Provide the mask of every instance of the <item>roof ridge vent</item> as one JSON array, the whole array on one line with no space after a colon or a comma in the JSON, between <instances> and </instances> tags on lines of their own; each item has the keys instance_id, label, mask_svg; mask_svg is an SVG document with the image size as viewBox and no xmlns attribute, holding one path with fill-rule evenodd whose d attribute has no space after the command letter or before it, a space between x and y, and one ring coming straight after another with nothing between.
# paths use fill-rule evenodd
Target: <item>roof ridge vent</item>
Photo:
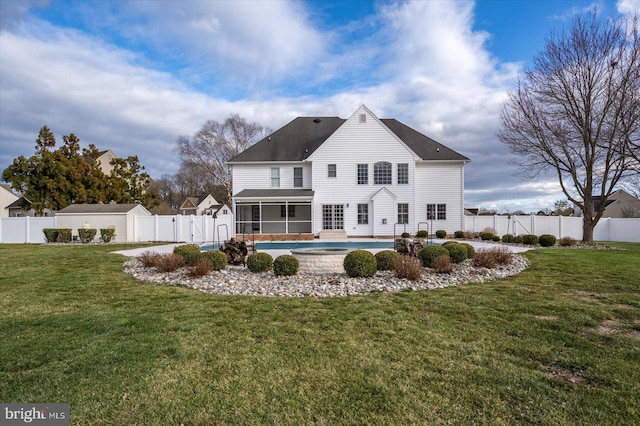
<instances>
[{"instance_id":1,"label":"roof ridge vent","mask_svg":"<svg viewBox=\"0 0 640 426\"><path fill-rule=\"evenodd\" d=\"M320 118L316 118L312 121L315 123L320 123L322 120Z\"/></svg>"}]
</instances>

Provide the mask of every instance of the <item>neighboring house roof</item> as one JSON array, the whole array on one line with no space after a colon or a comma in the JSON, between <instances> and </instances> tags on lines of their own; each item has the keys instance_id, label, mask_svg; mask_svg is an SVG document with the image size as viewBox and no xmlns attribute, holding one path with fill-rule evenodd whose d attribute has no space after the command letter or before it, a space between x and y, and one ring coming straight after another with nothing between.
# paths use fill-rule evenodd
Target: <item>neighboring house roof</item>
<instances>
[{"instance_id":1,"label":"neighboring house roof","mask_svg":"<svg viewBox=\"0 0 640 426\"><path fill-rule=\"evenodd\" d=\"M308 189L245 189L235 195L235 199L244 198L267 198L271 197L276 198L299 197L313 197L315 191Z\"/></svg>"},{"instance_id":2,"label":"neighboring house roof","mask_svg":"<svg viewBox=\"0 0 640 426\"><path fill-rule=\"evenodd\" d=\"M305 160L325 142L346 120L338 117L298 117L286 125L233 158L228 163L256 162L267 161L280 161L284 162ZM380 121L418 156L423 160L470 161L468 158L454 151L394 119L381 119Z\"/></svg>"},{"instance_id":3,"label":"neighboring house roof","mask_svg":"<svg viewBox=\"0 0 640 426\"><path fill-rule=\"evenodd\" d=\"M133 203L127 204L117 204L73 204L58 211L56 214L66 214L89 213L127 213L141 205Z\"/></svg>"},{"instance_id":4,"label":"neighboring house roof","mask_svg":"<svg viewBox=\"0 0 640 426\"><path fill-rule=\"evenodd\" d=\"M11 185L7 184L0 184L0 188L1 187L5 189L9 192L13 194L13 191Z\"/></svg>"},{"instance_id":5,"label":"neighboring house roof","mask_svg":"<svg viewBox=\"0 0 640 426\"><path fill-rule=\"evenodd\" d=\"M22 208L22 204L21 204L23 199L29 202L26 198L22 197L19 198L5 207L7 209L14 209L18 208L20 209Z\"/></svg>"}]
</instances>

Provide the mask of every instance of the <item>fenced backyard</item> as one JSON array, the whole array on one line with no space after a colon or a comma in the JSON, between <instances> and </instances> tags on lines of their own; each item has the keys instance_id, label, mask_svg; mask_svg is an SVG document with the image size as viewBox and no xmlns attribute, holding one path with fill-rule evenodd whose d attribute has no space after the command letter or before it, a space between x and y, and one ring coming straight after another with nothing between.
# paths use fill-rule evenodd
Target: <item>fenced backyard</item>
<instances>
[{"instance_id":1,"label":"fenced backyard","mask_svg":"<svg viewBox=\"0 0 640 426\"><path fill-rule=\"evenodd\" d=\"M209 216L158 215L152 216L136 216L133 231L134 239L127 242L148 242L152 241L171 242L192 242L223 241L235 235L232 215L215 218ZM521 215L517 216L494 216L466 216L464 231L478 232L491 227L497 235L511 234L515 235L526 234L551 234L558 238L571 237L577 240L582 239L582 218L576 217ZM56 217L20 217L18 218L0 218L0 243L45 243L43 229L56 227ZM602 218L595 229L594 240L601 241L640 242L640 218ZM435 221L432 226L433 230L439 229Z\"/></svg>"}]
</instances>

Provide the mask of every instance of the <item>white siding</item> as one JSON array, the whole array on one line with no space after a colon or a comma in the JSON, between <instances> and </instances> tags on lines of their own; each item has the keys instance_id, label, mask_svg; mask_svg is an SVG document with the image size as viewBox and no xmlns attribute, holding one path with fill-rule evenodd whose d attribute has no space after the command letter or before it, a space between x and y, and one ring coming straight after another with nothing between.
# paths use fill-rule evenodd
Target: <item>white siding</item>
<instances>
[{"instance_id":1,"label":"white siding","mask_svg":"<svg viewBox=\"0 0 640 426\"><path fill-rule=\"evenodd\" d=\"M314 194L314 234L322 231L322 204L345 204L345 230L348 235L368 235L372 232L373 210L369 214L369 226L357 225L357 204L369 204L372 210L371 199L383 186L396 196L396 203L408 203L410 210L410 223L406 228L411 229L415 228L414 215L411 214L414 204L414 169L415 161L414 154L402 143L380 122L364 108L357 111L310 157L313 164L312 175ZM392 163L392 183L388 185L374 185L374 163L384 161ZM397 185L397 163L405 163L409 165L409 184ZM369 185L357 185L357 164L369 164ZM336 178L328 178L328 164L336 164L337 172ZM394 216L389 218L391 229L390 236L393 232L393 225L397 220L394 206ZM360 114L367 114L365 123L360 123ZM363 234L364 230L369 234Z\"/></svg>"},{"instance_id":2,"label":"white siding","mask_svg":"<svg viewBox=\"0 0 640 426\"><path fill-rule=\"evenodd\" d=\"M78 234L77 230L87 224L89 228L97 229L96 238L100 238L100 229L107 228L115 228L115 233L114 242L124 242L133 241L133 228L128 233L127 214L96 214L79 213L75 214L56 214L56 227L61 228L68 228L72 229L72 235L77 236Z\"/></svg>"},{"instance_id":3,"label":"white siding","mask_svg":"<svg viewBox=\"0 0 640 426\"><path fill-rule=\"evenodd\" d=\"M274 163L272 164L237 164L233 165L233 194L235 195L245 189L271 189L271 168L276 167L280 167L280 189L312 189L312 184L311 165L308 163ZM303 188L294 188L294 167L303 167Z\"/></svg>"},{"instance_id":4,"label":"white siding","mask_svg":"<svg viewBox=\"0 0 640 426\"><path fill-rule=\"evenodd\" d=\"M438 163L418 162L416 166L416 183L415 188L416 194L415 217L416 222L425 222L427 217L426 204L446 204L446 220L433 220L433 231L443 229L450 233L460 230L464 230L463 213L463 180L462 163ZM431 228L431 220L428 224Z\"/></svg>"}]
</instances>

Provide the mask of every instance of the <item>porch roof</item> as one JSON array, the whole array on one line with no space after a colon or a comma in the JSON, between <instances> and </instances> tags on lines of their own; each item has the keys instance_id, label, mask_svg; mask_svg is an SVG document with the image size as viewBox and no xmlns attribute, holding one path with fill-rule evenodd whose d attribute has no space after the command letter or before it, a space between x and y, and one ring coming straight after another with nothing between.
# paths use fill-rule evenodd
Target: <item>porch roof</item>
<instances>
[{"instance_id":1,"label":"porch roof","mask_svg":"<svg viewBox=\"0 0 640 426\"><path fill-rule=\"evenodd\" d=\"M270 201L274 201L292 199L300 200L302 199L310 201L313 199L314 191L310 189L244 189L233 197L237 201L245 201L263 199L267 199Z\"/></svg>"}]
</instances>

